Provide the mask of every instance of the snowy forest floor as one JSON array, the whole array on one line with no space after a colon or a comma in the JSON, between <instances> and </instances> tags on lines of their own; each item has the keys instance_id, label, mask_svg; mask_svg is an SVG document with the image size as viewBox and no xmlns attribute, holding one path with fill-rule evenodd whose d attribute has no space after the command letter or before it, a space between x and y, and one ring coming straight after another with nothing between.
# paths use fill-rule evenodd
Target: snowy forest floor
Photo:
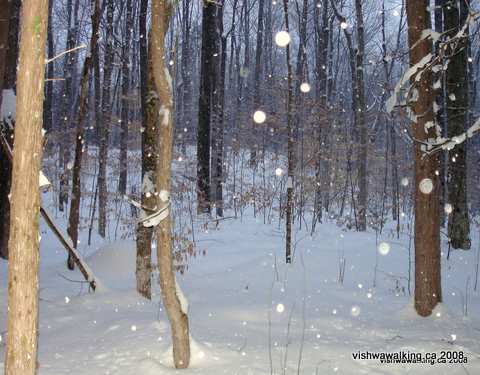
<instances>
[{"instance_id":1,"label":"snowy forest floor","mask_svg":"<svg viewBox=\"0 0 480 375\"><path fill-rule=\"evenodd\" d=\"M177 277L190 306L190 324L193 341L191 367L183 373L209 375L320 374L480 374L480 293L473 291L475 264L479 243L476 235L471 252L454 251L447 262L445 242L442 271L444 302L431 317L421 318L416 315L408 289L409 237L404 235L398 240L389 226L377 240L374 232L361 233L343 231L333 223L327 222L318 226L315 235L297 230L293 265L284 265L283 224L266 225L247 211L243 219L222 220L217 228L198 225L196 247L202 254L190 259L188 271ZM66 254L42 221L40 285L39 375L81 374L158 375L177 373L170 366L170 336L167 318L161 306L156 275L152 302L142 299L135 291L135 243L130 241L103 243L97 239L91 247L81 246L83 253L99 280L99 291L89 295L87 286L64 279L82 280L80 273L67 271L65 264ZM469 361L465 364L382 364L377 360L353 360L352 353L366 350L373 352L421 352L462 351ZM7 264L3 259L0 263L0 373L2 373L5 348L7 297ZM389 253L383 256L376 250L382 241L389 244ZM338 281L342 257L346 263L343 284Z\"/></svg>"}]
</instances>

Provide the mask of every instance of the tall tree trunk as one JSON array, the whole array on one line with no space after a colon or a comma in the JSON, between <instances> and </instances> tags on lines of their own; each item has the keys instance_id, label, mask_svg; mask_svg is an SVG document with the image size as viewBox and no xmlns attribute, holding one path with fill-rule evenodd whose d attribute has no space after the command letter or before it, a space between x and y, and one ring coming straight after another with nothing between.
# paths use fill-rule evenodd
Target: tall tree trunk
<instances>
[{"instance_id":1,"label":"tall tree trunk","mask_svg":"<svg viewBox=\"0 0 480 375\"><path fill-rule=\"evenodd\" d=\"M112 113L112 106L111 89L113 65L114 60L113 39L114 0L108 0L107 5L106 42L104 66L103 92L102 99L102 122L100 125L99 133L100 137L99 158L98 188L99 208L98 231L101 237L105 237L106 233L107 219L107 205L108 201L107 178L107 164L109 140L109 131Z\"/></svg>"},{"instance_id":2,"label":"tall tree trunk","mask_svg":"<svg viewBox=\"0 0 480 375\"><path fill-rule=\"evenodd\" d=\"M210 213L211 192L210 175L210 151L211 141L210 137L213 112L215 83L215 65L219 63L220 58L216 47L218 39L217 20L218 5L214 2L205 0L202 12L202 46L201 61L200 84L197 144L197 207L199 213Z\"/></svg>"},{"instance_id":3,"label":"tall tree trunk","mask_svg":"<svg viewBox=\"0 0 480 375\"><path fill-rule=\"evenodd\" d=\"M48 80L45 83L45 98L43 118L43 128L48 132L52 130L53 124L53 83L52 79L54 75L54 64L50 63L47 67L47 72L46 76ZM53 34L52 27L52 15L53 5L54 1L49 1L49 14L47 35L48 51L48 57L50 58L54 57L55 52Z\"/></svg>"},{"instance_id":4,"label":"tall tree trunk","mask_svg":"<svg viewBox=\"0 0 480 375\"><path fill-rule=\"evenodd\" d=\"M17 113L15 129L15 143L13 151L13 170L12 175L9 270L8 305L8 318L7 326L8 332L5 368L5 375L34 375L37 367L38 293L39 233L38 217L40 206L40 196L38 187L42 153L42 121L44 86L45 48L48 17L48 0L23 0L21 20L20 48L17 85Z\"/></svg>"},{"instance_id":5,"label":"tall tree trunk","mask_svg":"<svg viewBox=\"0 0 480 375\"><path fill-rule=\"evenodd\" d=\"M217 217L223 217L224 208L223 197L223 181L224 157L223 153L224 149L224 103L226 56L226 38L221 36L223 32L223 5L219 7L217 18L220 41L218 41L218 54L220 58L220 63L216 65L216 74L214 96L214 111L212 159L212 182L214 189L214 198Z\"/></svg>"},{"instance_id":6,"label":"tall tree trunk","mask_svg":"<svg viewBox=\"0 0 480 375\"><path fill-rule=\"evenodd\" d=\"M262 67L262 54L263 50L262 46L263 42L264 20L264 0L258 0L258 20L256 41L255 60L254 83L253 103L253 107L254 111L260 110L261 105L261 81L263 80ZM256 144L257 140L257 136L259 133L256 128L257 125L253 121L253 133L255 141L251 146L251 151L250 162L252 166L256 166L257 162L256 157L258 145Z\"/></svg>"},{"instance_id":7,"label":"tall tree trunk","mask_svg":"<svg viewBox=\"0 0 480 375\"><path fill-rule=\"evenodd\" d=\"M181 67L182 87L181 94L180 92L182 107L181 120L181 124L188 133L183 135L182 140L184 147L189 140L186 135L193 131L192 116L192 90L193 86L192 81L192 73L193 65L191 60L192 54L191 50L192 46L191 37L192 22L191 11L193 7L191 0L186 0L181 2L182 10L182 38L183 38L181 46Z\"/></svg>"},{"instance_id":8,"label":"tall tree trunk","mask_svg":"<svg viewBox=\"0 0 480 375\"><path fill-rule=\"evenodd\" d=\"M140 19L139 23L141 39L140 40L140 53L141 97L142 119L144 131L142 133L142 205L146 208L155 210L156 200L155 196L151 190L155 182L155 173L157 160L158 116L159 105L157 96L154 85L151 58L147 58L147 40L146 21L148 6L148 0L142 0L140 7ZM151 299L151 258L152 250L153 228L147 227L140 223L137 228L136 257L136 279L137 291L147 299Z\"/></svg>"},{"instance_id":9,"label":"tall tree trunk","mask_svg":"<svg viewBox=\"0 0 480 375\"><path fill-rule=\"evenodd\" d=\"M353 140L359 144L359 131L360 116L359 107L360 109L359 100L359 75L357 71L358 55L353 45L352 35L348 30L348 26L347 19L342 15L338 11L335 0L331 0L331 5L336 18L337 18L341 25L346 23L347 27L342 27L347 45L351 80L351 99ZM346 154L347 162L347 179L351 177L352 161L351 163L352 147L348 146ZM352 204L354 211L356 229L360 230L357 220L356 207L353 192L352 193ZM342 202L341 214L343 212L344 202ZM359 167L359 177L361 172Z\"/></svg>"},{"instance_id":10,"label":"tall tree trunk","mask_svg":"<svg viewBox=\"0 0 480 375\"><path fill-rule=\"evenodd\" d=\"M312 233L317 222L321 222L322 218L322 186L321 182L322 172L322 156L323 140L322 129L326 124L326 116L328 111L327 104L327 69L328 45L330 29L328 22L328 0L323 0L321 10L322 10L321 25L320 29L319 9L315 6L316 48L316 58L315 73L316 83L315 88L316 98L319 102L318 118L315 130L315 138L317 143L317 147L315 159L315 183L316 181L315 191L314 212L312 226Z\"/></svg>"},{"instance_id":11,"label":"tall tree trunk","mask_svg":"<svg viewBox=\"0 0 480 375\"><path fill-rule=\"evenodd\" d=\"M443 134L447 133L445 110L446 105L445 94L445 72L442 70L435 74L434 80L440 82L440 88L436 90L436 96L435 100L437 108L437 112L435 114L435 119L442 130ZM441 153L439 156L439 177L440 181L439 192L439 206L440 224L443 228L445 224L446 216L445 209L447 188L446 187L446 170L448 153ZM444 33L443 8L447 0L435 0L434 23L435 31L440 34ZM434 49L438 51L440 44L440 39L434 45Z\"/></svg>"},{"instance_id":12,"label":"tall tree trunk","mask_svg":"<svg viewBox=\"0 0 480 375\"><path fill-rule=\"evenodd\" d=\"M425 156L422 151L420 143L416 142L414 146L415 194L415 291L414 302L417 313L422 316L429 316L437 303L441 301L441 274L440 251L440 238L438 208L439 179L435 172L438 168L438 158L436 154ZM410 64L413 65L432 52L432 41L421 37L424 29L430 29L431 25L429 7L429 0L407 0L406 5L408 24L408 41L410 48ZM437 136L434 126L427 129L425 125L434 118L433 108L434 94L432 90L432 76L430 72L423 72L417 86L418 92L418 99L411 105L417 121L413 126L414 138L421 142ZM415 84L414 77L411 84Z\"/></svg>"},{"instance_id":13,"label":"tall tree trunk","mask_svg":"<svg viewBox=\"0 0 480 375\"><path fill-rule=\"evenodd\" d=\"M132 0L126 0L126 14L125 37L122 56L122 101L121 124L120 153L120 170L118 190L121 195L126 194L127 182L127 166L128 136L130 100L129 96L130 92L130 52L132 51L130 47L130 39L133 28L133 17Z\"/></svg>"},{"instance_id":14,"label":"tall tree trunk","mask_svg":"<svg viewBox=\"0 0 480 375\"><path fill-rule=\"evenodd\" d=\"M65 206L68 202L68 196L70 173L70 145L73 139L71 132L72 124L72 107L75 100L74 78L76 67L76 60L75 53L69 53L65 55L63 68L64 78L64 82L62 104L62 117L63 125L60 131L61 137L59 144L60 148L59 162L61 171L60 176L59 203L59 210L63 211ZM66 45L66 51L70 50L75 47L76 35L78 31L76 27L72 27L72 20L76 26L77 24L79 5L79 0L72 3L72 0L67 0L67 13L68 25Z\"/></svg>"},{"instance_id":15,"label":"tall tree trunk","mask_svg":"<svg viewBox=\"0 0 480 375\"><path fill-rule=\"evenodd\" d=\"M0 257L7 259L8 255L9 221L10 203L8 197L11 185L11 164L5 150L0 147ZM16 59L11 59L7 58L8 46L11 13L14 11L14 5L12 0L1 0L0 3L0 109L2 104L2 97L3 89L8 88L4 83L4 78L7 71L12 71L6 67L7 63L12 61L16 64ZM5 135L7 140L11 129L7 129L2 122L4 120L0 117L0 134Z\"/></svg>"},{"instance_id":16,"label":"tall tree trunk","mask_svg":"<svg viewBox=\"0 0 480 375\"><path fill-rule=\"evenodd\" d=\"M293 103L293 83L292 70L290 58L290 44L287 44L286 49L287 81L287 104L286 108L287 114L287 132L288 142L287 146L288 150L288 167L287 192L286 215L286 263L292 263L292 229L294 198L294 181L295 159L295 153L294 149L295 145L293 123L292 105ZM289 32L288 0L283 0L283 6L285 26L285 31Z\"/></svg>"},{"instance_id":17,"label":"tall tree trunk","mask_svg":"<svg viewBox=\"0 0 480 375\"><path fill-rule=\"evenodd\" d=\"M366 231L367 225L368 186L367 169L368 145L368 131L366 121L366 109L364 79L364 53L365 49L364 32L364 26L362 4L362 0L355 0L356 19L357 29L357 42L356 65L356 73L358 96L358 123L359 137L359 155L358 178L359 187L358 204L358 229L361 231Z\"/></svg>"},{"instance_id":18,"label":"tall tree trunk","mask_svg":"<svg viewBox=\"0 0 480 375\"><path fill-rule=\"evenodd\" d=\"M171 79L168 69L164 62L165 46L165 39L172 11L170 0L160 0L152 3L152 47L150 51L152 61L154 81L159 100L160 109L159 113L161 126L159 126L157 170L156 182L158 193L158 207L170 205L171 172L173 137L173 107ZM171 325L174 363L176 368L188 368L190 360L190 347L188 318L185 304L180 299L180 292L175 277L173 265L173 253L170 212L167 212L166 218L159 223L156 230L157 234L157 253L160 276L160 284L163 302Z\"/></svg>"},{"instance_id":19,"label":"tall tree trunk","mask_svg":"<svg viewBox=\"0 0 480 375\"><path fill-rule=\"evenodd\" d=\"M10 0L10 16L7 47L5 59L5 63L3 79L3 88L15 88L16 84L17 70L17 61L19 53L19 31L20 25L19 25L21 2L20 0Z\"/></svg>"},{"instance_id":20,"label":"tall tree trunk","mask_svg":"<svg viewBox=\"0 0 480 375\"><path fill-rule=\"evenodd\" d=\"M471 247L469 218L467 198L467 142L463 142L455 147L453 151L449 152L447 181L448 185L448 195L449 203L454 207L449 219L448 226L448 235L451 246L455 249L462 249L467 250ZM448 129L448 137L453 137L463 133L468 122L468 107L469 103L468 96L469 86L467 68L467 37L463 37L454 50L450 51L451 55L446 74L446 102ZM468 1L461 0L452 3L444 7L444 16L445 28L448 37L454 36L465 23L468 15Z\"/></svg>"},{"instance_id":21,"label":"tall tree trunk","mask_svg":"<svg viewBox=\"0 0 480 375\"><path fill-rule=\"evenodd\" d=\"M75 143L75 152L72 179L72 187L71 202L67 232L71 239L74 248L77 248L78 240L78 229L80 217L81 187L81 174L82 160L84 151L85 135L85 128L84 121L87 114L88 108L87 98L89 86L89 76L94 57L94 54L97 49L98 35L101 16L100 11L100 0L91 0L92 22L92 32L90 42L90 50L85 60L82 72L80 86L79 109L77 120L77 125ZM67 264L68 268L74 270L74 258L69 253Z\"/></svg>"}]
</instances>

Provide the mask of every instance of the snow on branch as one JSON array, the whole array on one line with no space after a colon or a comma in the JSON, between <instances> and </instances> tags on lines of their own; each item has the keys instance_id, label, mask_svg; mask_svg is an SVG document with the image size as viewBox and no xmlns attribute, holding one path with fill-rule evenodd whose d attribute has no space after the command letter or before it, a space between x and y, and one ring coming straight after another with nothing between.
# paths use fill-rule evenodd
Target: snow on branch
<instances>
[{"instance_id":1,"label":"snow on branch","mask_svg":"<svg viewBox=\"0 0 480 375\"><path fill-rule=\"evenodd\" d=\"M480 132L480 118L475 121L473 125L468 128L465 132L453 137L449 138L443 138L439 137L431 142L427 142L421 141L425 146L424 152L427 156L438 151L443 150L452 150L455 146L460 144L464 142L469 138L473 137L476 133Z\"/></svg>"},{"instance_id":2,"label":"snow on branch","mask_svg":"<svg viewBox=\"0 0 480 375\"><path fill-rule=\"evenodd\" d=\"M396 107L406 108L407 114L411 121L415 123L417 119L410 107L410 105L418 100L418 91L417 87L420 83L423 74L427 72L437 73L442 70L446 70L450 61L450 57L457 53L459 48L462 48L461 43L467 36L468 27L480 17L480 12L475 12L470 10L466 20L462 27L456 34L442 42L441 37L448 32L442 34L429 30L424 30L421 37L411 48L415 48L422 41L431 39L435 43L439 43L435 54L431 53L425 56L418 62L409 68L402 76L396 85L392 94L386 103L387 113L392 113ZM425 124L426 133L431 127L435 127L437 133L437 137L431 139L426 142L417 140L412 138L413 141L422 143L422 148L426 155L442 150L451 150L457 145L463 143L466 139L471 137L476 133L480 131L480 118L465 132L459 135L449 138L442 137L440 133L440 127L434 122L430 121ZM438 84L434 82L433 89L437 88ZM401 101L402 90L405 99ZM438 111L437 110L434 103L434 112Z\"/></svg>"},{"instance_id":3,"label":"snow on branch","mask_svg":"<svg viewBox=\"0 0 480 375\"><path fill-rule=\"evenodd\" d=\"M51 63L52 62L66 54L68 54L77 50L82 49L88 47L84 44L79 46L78 46L68 50L64 51L57 55L49 59L47 59L45 60L45 64Z\"/></svg>"}]
</instances>

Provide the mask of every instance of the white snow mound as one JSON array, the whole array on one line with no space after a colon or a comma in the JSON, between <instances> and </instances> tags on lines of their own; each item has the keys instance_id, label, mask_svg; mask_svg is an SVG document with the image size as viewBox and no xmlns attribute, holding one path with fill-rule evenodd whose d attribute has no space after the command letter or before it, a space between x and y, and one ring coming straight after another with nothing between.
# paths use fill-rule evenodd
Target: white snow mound
<instances>
[{"instance_id":1,"label":"white snow mound","mask_svg":"<svg viewBox=\"0 0 480 375\"><path fill-rule=\"evenodd\" d=\"M115 289L129 287L135 287L136 248L134 241L113 242L101 248L86 259L88 263L97 277L104 282L105 286Z\"/></svg>"}]
</instances>

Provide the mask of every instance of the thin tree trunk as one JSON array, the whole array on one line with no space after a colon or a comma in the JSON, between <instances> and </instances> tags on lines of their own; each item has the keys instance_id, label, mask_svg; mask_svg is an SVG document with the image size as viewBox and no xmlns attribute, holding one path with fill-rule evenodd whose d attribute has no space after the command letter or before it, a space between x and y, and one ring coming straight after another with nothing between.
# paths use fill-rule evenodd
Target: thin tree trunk
<instances>
[{"instance_id":1,"label":"thin tree trunk","mask_svg":"<svg viewBox=\"0 0 480 375\"><path fill-rule=\"evenodd\" d=\"M357 27L357 42L356 65L356 73L358 96L358 126L360 138L359 139L359 160L358 181L359 185L358 206L358 227L359 231L366 231L367 225L368 186L367 169L368 147L368 131L366 121L366 110L364 80L364 53L365 49L364 32L364 26L362 4L362 0L355 0L356 19Z\"/></svg>"},{"instance_id":2,"label":"thin tree trunk","mask_svg":"<svg viewBox=\"0 0 480 375\"><path fill-rule=\"evenodd\" d=\"M198 204L197 208L199 213L210 213L211 192L210 179L210 139L212 115L214 102L213 98L215 86L215 65L219 63L220 58L216 47L218 38L217 19L218 5L214 2L205 0L202 12L202 46L201 63L200 84L198 126L197 137L197 198Z\"/></svg>"},{"instance_id":3,"label":"thin tree trunk","mask_svg":"<svg viewBox=\"0 0 480 375\"><path fill-rule=\"evenodd\" d=\"M132 50L130 47L130 39L133 28L133 17L132 0L126 0L126 14L125 37L122 56L122 96L121 100L122 104L121 121L120 154L120 170L118 190L121 195L125 195L127 187L127 174L128 168L127 164L128 138L129 117L130 109L130 100L129 96L130 92L130 53Z\"/></svg>"},{"instance_id":4,"label":"thin tree trunk","mask_svg":"<svg viewBox=\"0 0 480 375\"><path fill-rule=\"evenodd\" d=\"M158 129L156 125L158 122L158 100L153 83L153 78L152 65L150 60L147 56L147 40L146 21L148 6L148 0L142 0L140 7L140 18L139 23L141 39L140 40L140 60L142 121L144 125L144 130L142 134L142 205L146 208L150 208L154 210L156 203L156 199L154 195L150 190L155 181L155 174L157 155L157 147ZM137 291L147 299L151 299L151 258L152 250L153 228L146 227L140 223L137 228L136 259L136 279Z\"/></svg>"},{"instance_id":5,"label":"thin tree trunk","mask_svg":"<svg viewBox=\"0 0 480 375\"><path fill-rule=\"evenodd\" d=\"M101 16L100 11L100 0L91 0L91 8L92 14L91 18L92 24L92 32L90 42L90 51L85 60L82 72L80 86L79 109L77 121L75 148L75 153L72 177L72 185L71 202L67 232L71 239L73 247L77 249L78 239L78 229L80 217L81 187L81 171L85 140L85 127L84 122L87 115L88 107L87 99L89 84L89 78L95 51L97 50L98 34ZM70 270L74 269L74 258L69 254L67 262L67 265Z\"/></svg>"},{"instance_id":6,"label":"thin tree trunk","mask_svg":"<svg viewBox=\"0 0 480 375\"><path fill-rule=\"evenodd\" d=\"M150 51L152 61L154 81L159 100L160 108L159 114L161 126L159 126L157 171L156 180L158 195L158 207L170 204L171 176L172 151L173 143L173 107L171 79L168 69L164 62L165 46L165 39L172 11L171 2L167 0L160 0L152 3L152 47ZM156 229L157 239L157 253L160 276L160 284L163 302L171 325L172 332L173 354L175 368L188 368L190 360L190 347L188 318L185 304L181 301L179 296L180 292L175 277L173 265L173 252L171 226L171 216L168 211L166 218L160 222Z\"/></svg>"},{"instance_id":7,"label":"thin tree trunk","mask_svg":"<svg viewBox=\"0 0 480 375\"><path fill-rule=\"evenodd\" d=\"M254 92L253 107L255 111L260 109L261 105L261 95L260 88L261 90L262 70L262 65L261 67L263 47L262 49L263 40L264 22L263 18L264 12L264 0L258 0L258 20L256 42L255 60L254 83ZM251 147L250 164L256 168L257 162L256 157L258 145L254 141ZM256 141L258 132L256 129L256 125L253 121L253 134Z\"/></svg>"},{"instance_id":8,"label":"thin tree trunk","mask_svg":"<svg viewBox=\"0 0 480 375\"><path fill-rule=\"evenodd\" d=\"M191 58L192 54L190 50L191 48L191 22L192 24L191 14L192 4L191 0L187 0L181 2L182 10L182 39L183 37L181 48L181 66L182 88L180 95L182 104L181 123L186 130L187 128L187 134L183 134L182 141L185 148L188 141L187 136L193 130L192 125L192 89L193 85L191 81L192 79L192 63Z\"/></svg>"},{"instance_id":9,"label":"thin tree trunk","mask_svg":"<svg viewBox=\"0 0 480 375\"><path fill-rule=\"evenodd\" d=\"M218 66L215 95L215 123L214 156L212 161L213 173L214 195L216 211L216 215L219 217L223 217L224 212L223 191L223 187L224 153L224 104L225 86L226 52L226 37L221 37L221 61ZM219 17L223 18L223 6L220 12ZM222 24L220 30L223 30L223 20L217 21Z\"/></svg>"},{"instance_id":10,"label":"thin tree trunk","mask_svg":"<svg viewBox=\"0 0 480 375\"><path fill-rule=\"evenodd\" d=\"M214 72L215 76L213 80L213 102L212 141L211 168L213 191L212 199L215 203L216 215L222 218L223 214L223 190L222 186L223 180L223 167L224 125L223 121L224 109L225 63L225 59L224 48L226 48L226 39L222 38L223 30L223 5L218 2L216 17L216 30L215 51L214 55L216 58Z\"/></svg>"},{"instance_id":11,"label":"thin tree trunk","mask_svg":"<svg viewBox=\"0 0 480 375\"><path fill-rule=\"evenodd\" d=\"M294 181L295 159L295 154L294 149L295 145L293 123L292 109L293 99L293 88L292 69L290 59L290 46L289 43L286 47L287 80L287 122L288 152L288 169L287 192L286 215L286 263L292 263L292 226L294 199ZM289 32L288 0L284 0L283 5L285 25L285 31Z\"/></svg>"},{"instance_id":12,"label":"thin tree trunk","mask_svg":"<svg viewBox=\"0 0 480 375\"><path fill-rule=\"evenodd\" d=\"M42 119L44 87L45 49L48 18L48 0L23 0L21 19L20 49L17 86L17 113L15 131L15 145L13 151L13 170L12 175L9 270L8 307L7 328L8 332L5 368L5 375L34 375L37 367L38 300L39 225L40 195L38 187L42 153Z\"/></svg>"},{"instance_id":13,"label":"thin tree trunk","mask_svg":"<svg viewBox=\"0 0 480 375\"><path fill-rule=\"evenodd\" d=\"M53 82L50 80L45 82L45 98L43 118L43 128L48 132L52 130L53 124ZM52 28L53 28L51 20L52 20L52 15L53 5L54 1L49 1L49 15L47 36L48 50L48 57L51 58L54 56L55 52L53 34ZM52 79L54 75L54 64L50 63L47 67L47 78Z\"/></svg>"},{"instance_id":14,"label":"thin tree trunk","mask_svg":"<svg viewBox=\"0 0 480 375\"><path fill-rule=\"evenodd\" d=\"M321 185L323 135L322 134L322 129L325 125L326 121L324 120L328 111L327 104L327 68L328 46L329 35L330 31L328 21L328 0L323 0L322 7L322 14L321 23L322 27L319 26L319 10L315 6L315 18L317 46L316 51L316 97L319 102L318 120L315 130L315 138L317 142L317 146L315 162L315 183L316 181L315 191L314 212L312 226L312 233L317 222L321 222L322 218L322 183Z\"/></svg>"},{"instance_id":15,"label":"thin tree trunk","mask_svg":"<svg viewBox=\"0 0 480 375\"><path fill-rule=\"evenodd\" d=\"M99 131L100 136L99 159L98 189L99 209L98 230L101 237L105 237L106 234L108 193L107 188L107 165L109 138L109 130L112 113L111 87L114 56L113 36L114 0L108 0L107 5L106 46L105 53L104 70L103 89L102 102L103 106L102 113L102 122Z\"/></svg>"},{"instance_id":16,"label":"thin tree trunk","mask_svg":"<svg viewBox=\"0 0 480 375\"><path fill-rule=\"evenodd\" d=\"M422 316L429 316L437 303L441 301L441 281L440 240L438 208L439 179L435 172L438 168L438 158L436 154L424 156L421 149L421 144L416 142L414 146L415 194L415 295L414 300L416 312ZM413 65L432 52L432 40L422 38L423 30L430 29L431 25L429 7L429 0L407 0L406 5L408 24L408 41L410 48L410 64ZM435 127L426 128L425 124L434 118L433 107L434 93L431 89L432 85L432 76L430 72L423 72L418 83L418 98L412 105L413 111L417 119L413 131L415 139L423 141L437 136ZM434 187L430 193L428 188L422 191L421 186L429 188L431 183ZM415 84L414 77L411 84Z\"/></svg>"},{"instance_id":17,"label":"thin tree trunk","mask_svg":"<svg viewBox=\"0 0 480 375\"><path fill-rule=\"evenodd\" d=\"M70 173L70 145L73 139L71 134L72 122L71 116L73 103L75 102L74 78L76 66L76 58L74 53L70 53L65 55L63 68L64 82L62 104L62 117L63 125L60 131L61 137L59 144L60 148L59 160L61 172L60 173L59 211L64 211L64 205L68 204L68 196ZM77 26L79 4L79 0L76 0L72 5L72 0L67 0L67 14L68 24L66 47L67 51L75 47L77 28L71 26L73 20Z\"/></svg>"}]
</instances>

